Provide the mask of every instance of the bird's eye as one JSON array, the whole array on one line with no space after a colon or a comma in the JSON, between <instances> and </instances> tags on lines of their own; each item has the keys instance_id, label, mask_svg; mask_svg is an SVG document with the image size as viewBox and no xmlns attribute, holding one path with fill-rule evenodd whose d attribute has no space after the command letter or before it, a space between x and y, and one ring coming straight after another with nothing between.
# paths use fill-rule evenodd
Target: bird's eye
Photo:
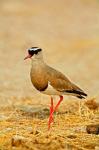
<instances>
[{"instance_id":1,"label":"bird's eye","mask_svg":"<svg viewBox=\"0 0 99 150\"><path fill-rule=\"evenodd\" d=\"M29 50L28 51L28 52L30 55L34 55L34 51L32 50L33 51Z\"/></svg>"}]
</instances>

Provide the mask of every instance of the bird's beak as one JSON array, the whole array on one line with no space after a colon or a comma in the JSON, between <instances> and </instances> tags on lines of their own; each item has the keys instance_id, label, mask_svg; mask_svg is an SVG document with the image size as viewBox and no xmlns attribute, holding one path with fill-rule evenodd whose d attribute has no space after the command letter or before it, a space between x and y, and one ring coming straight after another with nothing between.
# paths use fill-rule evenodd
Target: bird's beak
<instances>
[{"instance_id":1,"label":"bird's beak","mask_svg":"<svg viewBox=\"0 0 99 150\"><path fill-rule=\"evenodd\" d=\"M32 57L29 53L24 59L25 60Z\"/></svg>"}]
</instances>

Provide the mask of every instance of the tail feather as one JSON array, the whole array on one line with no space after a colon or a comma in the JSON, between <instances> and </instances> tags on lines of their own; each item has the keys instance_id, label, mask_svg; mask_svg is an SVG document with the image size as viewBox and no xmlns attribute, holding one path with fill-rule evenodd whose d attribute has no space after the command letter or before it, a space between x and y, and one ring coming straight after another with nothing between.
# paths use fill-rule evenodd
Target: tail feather
<instances>
[{"instance_id":1,"label":"tail feather","mask_svg":"<svg viewBox=\"0 0 99 150\"><path fill-rule=\"evenodd\" d=\"M64 90L63 92L70 93L70 94L75 96L81 99L85 98L87 95L84 91L74 84L72 82L71 86L72 84L71 89Z\"/></svg>"},{"instance_id":2,"label":"tail feather","mask_svg":"<svg viewBox=\"0 0 99 150\"><path fill-rule=\"evenodd\" d=\"M84 97L84 100L87 95L85 92L76 86L74 87L77 87L71 90L66 90L65 92L73 94L75 94L75 96L81 99L83 99Z\"/></svg>"},{"instance_id":3,"label":"tail feather","mask_svg":"<svg viewBox=\"0 0 99 150\"><path fill-rule=\"evenodd\" d=\"M73 90L66 90L65 92L76 94L79 96L87 96L87 94L81 91Z\"/></svg>"},{"instance_id":4,"label":"tail feather","mask_svg":"<svg viewBox=\"0 0 99 150\"><path fill-rule=\"evenodd\" d=\"M72 84L72 86L73 90L72 88L73 93L77 94L77 97L81 99L85 98L87 95L84 91L74 84Z\"/></svg>"},{"instance_id":5,"label":"tail feather","mask_svg":"<svg viewBox=\"0 0 99 150\"><path fill-rule=\"evenodd\" d=\"M85 92L76 90L73 90L73 93L85 96L87 96L87 94Z\"/></svg>"}]
</instances>

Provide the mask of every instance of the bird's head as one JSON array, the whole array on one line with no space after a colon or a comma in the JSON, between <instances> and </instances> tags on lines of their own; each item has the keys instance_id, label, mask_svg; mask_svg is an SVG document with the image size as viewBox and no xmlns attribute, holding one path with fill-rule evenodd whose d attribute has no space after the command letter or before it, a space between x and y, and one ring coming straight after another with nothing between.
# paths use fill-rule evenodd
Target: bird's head
<instances>
[{"instance_id":1,"label":"bird's head","mask_svg":"<svg viewBox=\"0 0 99 150\"><path fill-rule=\"evenodd\" d=\"M42 49L38 47L30 47L32 48L28 49L28 55L23 59L25 60L29 58L32 58L33 56L37 58L39 58L41 53Z\"/></svg>"}]
</instances>

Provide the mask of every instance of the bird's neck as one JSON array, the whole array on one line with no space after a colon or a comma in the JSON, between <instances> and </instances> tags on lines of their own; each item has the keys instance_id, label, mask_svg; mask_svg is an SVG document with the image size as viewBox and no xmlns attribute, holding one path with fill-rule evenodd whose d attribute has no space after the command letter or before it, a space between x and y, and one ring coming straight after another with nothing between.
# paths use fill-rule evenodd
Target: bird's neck
<instances>
[{"instance_id":1,"label":"bird's neck","mask_svg":"<svg viewBox=\"0 0 99 150\"><path fill-rule=\"evenodd\" d=\"M38 71L43 69L44 67L45 69L46 64L43 59L43 56L42 58L38 59L40 58L32 58L32 65L31 69L37 71L38 69Z\"/></svg>"},{"instance_id":2,"label":"bird's neck","mask_svg":"<svg viewBox=\"0 0 99 150\"><path fill-rule=\"evenodd\" d=\"M32 66L36 65L40 65L40 64L44 65L45 63L43 59L42 60L40 59L32 59Z\"/></svg>"}]
</instances>

